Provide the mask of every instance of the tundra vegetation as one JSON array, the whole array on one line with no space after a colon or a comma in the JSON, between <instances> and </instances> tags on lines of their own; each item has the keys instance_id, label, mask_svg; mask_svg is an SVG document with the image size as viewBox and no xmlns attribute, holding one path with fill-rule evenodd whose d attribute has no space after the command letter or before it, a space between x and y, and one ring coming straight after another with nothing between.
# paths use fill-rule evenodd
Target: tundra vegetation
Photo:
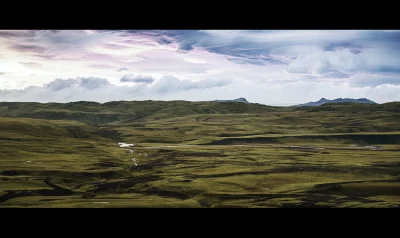
<instances>
[{"instance_id":1,"label":"tundra vegetation","mask_svg":"<svg viewBox=\"0 0 400 238\"><path fill-rule=\"evenodd\" d=\"M0 102L0 207L243 207L400 207L400 102L381 104L337 103L313 107L275 107L252 103L230 102L142 101L116 101L102 104L93 102L53 103L26 103Z\"/></svg>"}]
</instances>

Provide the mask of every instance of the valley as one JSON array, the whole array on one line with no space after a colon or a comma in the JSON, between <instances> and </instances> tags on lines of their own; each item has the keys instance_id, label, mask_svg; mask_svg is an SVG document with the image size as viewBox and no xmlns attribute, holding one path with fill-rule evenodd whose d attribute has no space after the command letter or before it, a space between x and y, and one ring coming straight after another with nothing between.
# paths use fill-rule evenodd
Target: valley
<instances>
[{"instance_id":1,"label":"valley","mask_svg":"<svg viewBox=\"0 0 400 238\"><path fill-rule=\"evenodd\" d=\"M93 102L55 103L22 103L0 102L0 207L193 207L197 208L240 207L271 208L288 207L400 207L400 102L381 104L337 103L326 104L316 107L274 107L251 103L231 102L143 101L120 101L101 104Z\"/></svg>"}]
</instances>

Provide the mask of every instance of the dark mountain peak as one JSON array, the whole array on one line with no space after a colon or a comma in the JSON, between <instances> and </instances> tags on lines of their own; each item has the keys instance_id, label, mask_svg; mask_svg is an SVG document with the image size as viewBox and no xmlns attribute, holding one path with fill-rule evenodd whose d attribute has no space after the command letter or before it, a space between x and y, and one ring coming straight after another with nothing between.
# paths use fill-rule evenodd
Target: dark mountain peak
<instances>
[{"instance_id":1,"label":"dark mountain peak","mask_svg":"<svg viewBox=\"0 0 400 238\"><path fill-rule=\"evenodd\" d=\"M238 102L249 103L245 98L241 97L236 99L230 100L214 100L217 102Z\"/></svg>"},{"instance_id":2,"label":"dark mountain peak","mask_svg":"<svg viewBox=\"0 0 400 238\"><path fill-rule=\"evenodd\" d=\"M241 97L237 99L232 100L235 101L249 103L245 98Z\"/></svg>"},{"instance_id":3,"label":"dark mountain peak","mask_svg":"<svg viewBox=\"0 0 400 238\"><path fill-rule=\"evenodd\" d=\"M304 104L296 105L297 106L320 106L327 103L341 103L352 102L357 103L372 104L376 104L376 103L368 99L364 98L355 99L349 98L339 98L331 100L325 98L321 98L319 101L313 102L309 102Z\"/></svg>"}]
</instances>

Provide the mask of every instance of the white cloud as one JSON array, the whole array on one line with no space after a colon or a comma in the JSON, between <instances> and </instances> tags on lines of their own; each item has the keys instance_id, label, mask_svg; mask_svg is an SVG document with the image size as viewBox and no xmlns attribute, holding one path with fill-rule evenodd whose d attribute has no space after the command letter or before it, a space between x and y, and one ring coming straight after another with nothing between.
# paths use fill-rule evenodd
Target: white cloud
<instances>
[{"instance_id":1,"label":"white cloud","mask_svg":"<svg viewBox=\"0 0 400 238\"><path fill-rule=\"evenodd\" d=\"M350 77L348 81L349 85L353 87L375 87L383 85L400 85L400 75L396 74L397 75L387 75L367 74L361 74Z\"/></svg>"},{"instance_id":2,"label":"white cloud","mask_svg":"<svg viewBox=\"0 0 400 238\"><path fill-rule=\"evenodd\" d=\"M250 30L200 31L66 31L0 31L0 73L0 89L19 89L30 86L37 86L24 91L4 92L2 98L18 100L30 99L67 101L87 98L91 100L151 99L212 100L219 98L237 98L242 96L253 102L268 103L299 103L324 97L365 97L375 101L397 98L395 92L399 92L400 58L399 38L400 31L256 31ZM120 81L125 75L134 75L129 84ZM101 82L97 80L89 81L82 80L87 78L107 80ZM140 81L140 75L154 80ZM71 79L68 81L54 81L54 79ZM180 46L187 51L179 51ZM385 93L394 96L388 98Z\"/></svg>"},{"instance_id":3,"label":"white cloud","mask_svg":"<svg viewBox=\"0 0 400 238\"><path fill-rule=\"evenodd\" d=\"M394 85L386 84L378 86L354 87L348 84L347 78L339 83L322 80L323 81L309 79L297 80L290 80L288 79L277 82L278 79L261 82L257 81L202 80L198 81L180 80L171 76L164 76L151 85L145 84L137 84L133 86L118 86L109 82L105 79L99 78L90 78L58 79L42 86L32 86L28 87L23 90L0 90L0 101L28 101L51 102L86 101L93 101L104 102L116 100L175 100L204 101L220 99L232 99L240 97L244 97L250 102L254 102L272 105L291 105L318 100L323 97L328 98L367 98L379 103L391 101L400 101L400 85Z\"/></svg>"},{"instance_id":4,"label":"white cloud","mask_svg":"<svg viewBox=\"0 0 400 238\"><path fill-rule=\"evenodd\" d=\"M105 102L115 100L151 99L159 99L173 95L179 95L188 91L205 90L217 87L222 87L231 83L231 81L225 80L203 80L199 81L181 80L171 76L164 76L155 83L151 85L145 84L137 84L133 86L118 86L103 78L87 78L81 77L74 79L57 79L42 86L30 86L20 90L0 90L0 101L28 101L51 102L86 101L94 101Z\"/></svg>"},{"instance_id":5,"label":"white cloud","mask_svg":"<svg viewBox=\"0 0 400 238\"><path fill-rule=\"evenodd\" d=\"M293 73L305 73L322 74L327 73L331 70L337 70L348 73L367 72L373 73L374 72L400 72L400 55L389 53L391 52L377 52L373 49L368 49L358 54L354 54L348 49L343 49L343 50L319 52L310 54L301 55L289 64L287 71Z\"/></svg>"}]
</instances>

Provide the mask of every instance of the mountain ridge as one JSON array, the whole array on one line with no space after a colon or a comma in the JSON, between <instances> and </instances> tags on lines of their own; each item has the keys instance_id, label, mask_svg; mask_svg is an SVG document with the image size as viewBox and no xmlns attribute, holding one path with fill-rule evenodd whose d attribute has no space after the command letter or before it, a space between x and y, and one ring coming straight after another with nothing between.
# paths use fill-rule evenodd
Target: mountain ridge
<instances>
[{"instance_id":1,"label":"mountain ridge","mask_svg":"<svg viewBox=\"0 0 400 238\"><path fill-rule=\"evenodd\" d=\"M236 102L249 103L245 98L241 97L236 99L230 100L215 100L215 102Z\"/></svg>"},{"instance_id":2,"label":"mountain ridge","mask_svg":"<svg viewBox=\"0 0 400 238\"><path fill-rule=\"evenodd\" d=\"M350 102L354 103L371 104L377 104L377 103L366 98L360 98L356 99L350 98L338 98L331 100L325 98L321 98L320 100L314 102L310 102L302 104L295 105L293 105L298 107L303 106L320 106L329 103L346 103Z\"/></svg>"}]
</instances>

